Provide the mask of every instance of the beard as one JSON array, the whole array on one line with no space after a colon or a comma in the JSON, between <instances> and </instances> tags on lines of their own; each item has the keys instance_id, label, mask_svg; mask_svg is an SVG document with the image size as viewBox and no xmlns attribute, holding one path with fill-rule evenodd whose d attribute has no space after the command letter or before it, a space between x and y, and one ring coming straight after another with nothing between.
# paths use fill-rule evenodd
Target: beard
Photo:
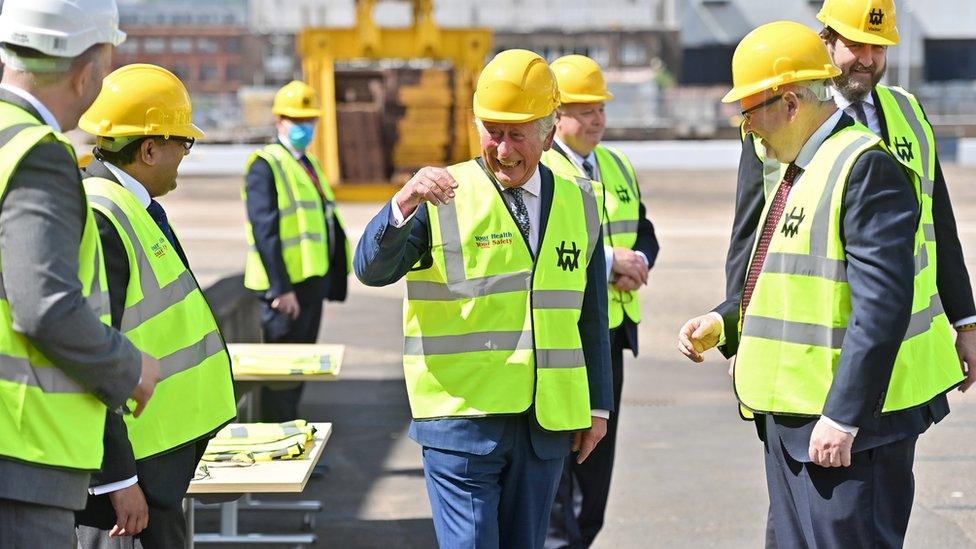
<instances>
[{"instance_id":1,"label":"beard","mask_svg":"<svg viewBox=\"0 0 976 549\"><path fill-rule=\"evenodd\" d=\"M855 72L863 73L868 68L856 61L851 67L838 76L834 78L832 82L834 89L840 93L846 100L852 103L864 100L871 92L885 74L886 65L879 66L874 67L870 72L871 77L869 86L862 82L852 77Z\"/></svg>"}]
</instances>

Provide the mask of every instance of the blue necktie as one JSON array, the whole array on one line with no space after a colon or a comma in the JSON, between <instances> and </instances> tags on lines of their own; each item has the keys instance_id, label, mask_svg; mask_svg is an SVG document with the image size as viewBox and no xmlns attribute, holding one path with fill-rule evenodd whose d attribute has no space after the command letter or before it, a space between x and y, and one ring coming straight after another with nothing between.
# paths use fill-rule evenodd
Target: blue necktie
<instances>
[{"instance_id":1,"label":"blue necktie","mask_svg":"<svg viewBox=\"0 0 976 549\"><path fill-rule=\"evenodd\" d=\"M582 166L588 178L592 180L594 179L594 167L589 161L584 159Z\"/></svg>"},{"instance_id":2,"label":"blue necktie","mask_svg":"<svg viewBox=\"0 0 976 549\"><path fill-rule=\"evenodd\" d=\"M157 201L151 199L149 206L147 207L147 211L153 219L173 248L177 250L174 233L173 233L164 209Z\"/></svg>"}]
</instances>

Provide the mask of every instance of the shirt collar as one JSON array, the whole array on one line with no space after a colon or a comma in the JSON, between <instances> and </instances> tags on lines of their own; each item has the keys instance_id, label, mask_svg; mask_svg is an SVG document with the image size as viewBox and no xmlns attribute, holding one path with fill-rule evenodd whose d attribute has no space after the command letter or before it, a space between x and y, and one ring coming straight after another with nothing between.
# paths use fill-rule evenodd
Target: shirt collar
<instances>
[{"instance_id":1,"label":"shirt collar","mask_svg":"<svg viewBox=\"0 0 976 549\"><path fill-rule=\"evenodd\" d=\"M830 116L808 139L800 150L796 158L793 163L798 167L802 169L806 169L807 165L811 162L814 156L824 142L830 135L845 112L839 109Z\"/></svg>"},{"instance_id":2,"label":"shirt collar","mask_svg":"<svg viewBox=\"0 0 976 549\"><path fill-rule=\"evenodd\" d=\"M559 137L555 137L554 140L563 151L565 151L572 163L582 172L582 165L584 161L588 161L594 168L596 165L595 153L592 151L585 157L578 154L563 142Z\"/></svg>"},{"instance_id":3,"label":"shirt collar","mask_svg":"<svg viewBox=\"0 0 976 549\"><path fill-rule=\"evenodd\" d=\"M535 197L539 197L541 193L541 176L539 168L537 166L535 171L531 177L519 188ZM495 180L497 186L503 191L507 188L496 180L492 174L492 179Z\"/></svg>"},{"instance_id":4,"label":"shirt collar","mask_svg":"<svg viewBox=\"0 0 976 549\"><path fill-rule=\"evenodd\" d=\"M1 88L14 94L28 102L38 113L41 117L43 122L54 129L56 131L60 133L61 129L59 124L51 111L33 95L27 91L7 83L2 83L0 87Z\"/></svg>"},{"instance_id":5,"label":"shirt collar","mask_svg":"<svg viewBox=\"0 0 976 549\"><path fill-rule=\"evenodd\" d=\"M105 166L118 180L126 189L132 193L144 208L148 208L152 199L149 193L143 184L121 169L107 162L102 162Z\"/></svg>"},{"instance_id":6,"label":"shirt collar","mask_svg":"<svg viewBox=\"0 0 976 549\"><path fill-rule=\"evenodd\" d=\"M839 109L844 110L853 103L843 96L840 92L833 90L833 95L835 103ZM862 101L864 103L873 107L874 105L873 93L868 93Z\"/></svg>"}]
</instances>

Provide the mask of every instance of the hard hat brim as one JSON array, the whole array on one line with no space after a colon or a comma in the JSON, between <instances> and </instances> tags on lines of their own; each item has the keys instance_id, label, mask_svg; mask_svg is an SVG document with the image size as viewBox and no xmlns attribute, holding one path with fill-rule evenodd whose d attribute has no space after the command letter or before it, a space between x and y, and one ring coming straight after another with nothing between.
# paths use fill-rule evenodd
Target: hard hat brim
<instances>
[{"instance_id":1,"label":"hard hat brim","mask_svg":"<svg viewBox=\"0 0 976 549\"><path fill-rule=\"evenodd\" d=\"M821 70L796 71L792 76L779 76L742 86L733 87L721 100L722 103L731 103L756 94L769 89L774 90L782 86L794 83L806 81L831 79L841 74L841 70L835 66L830 65Z\"/></svg>"},{"instance_id":2,"label":"hard hat brim","mask_svg":"<svg viewBox=\"0 0 976 549\"><path fill-rule=\"evenodd\" d=\"M162 136L167 137L172 136L198 139L202 138L206 135L199 127L192 123L175 126L162 126L148 132L144 127L132 126L114 126L110 132L100 132L98 125L82 117L78 124L79 129L96 137L105 137L112 138Z\"/></svg>"},{"instance_id":3,"label":"hard hat brim","mask_svg":"<svg viewBox=\"0 0 976 549\"><path fill-rule=\"evenodd\" d=\"M272 110L273 114L290 118L316 118L322 116L322 109L304 108L280 108Z\"/></svg>"},{"instance_id":4,"label":"hard hat brim","mask_svg":"<svg viewBox=\"0 0 976 549\"><path fill-rule=\"evenodd\" d=\"M597 94L580 94L561 92L560 95L561 104L578 103L597 103L610 101L614 98L613 94L608 91L606 93L601 95Z\"/></svg>"}]
</instances>

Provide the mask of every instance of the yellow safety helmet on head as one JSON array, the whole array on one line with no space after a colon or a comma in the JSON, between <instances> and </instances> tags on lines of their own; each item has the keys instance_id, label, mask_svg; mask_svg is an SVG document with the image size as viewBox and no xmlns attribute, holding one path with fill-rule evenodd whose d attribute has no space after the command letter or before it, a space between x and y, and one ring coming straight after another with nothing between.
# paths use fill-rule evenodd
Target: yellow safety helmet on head
<instances>
[{"instance_id":1,"label":"yellow safety helmet on head","mask_svg":"<svg viewBox=\"0 0 976 549\"><path fill-rule=\"evenodd\" d=\"M896 8L893 0L825 0L823 5L817 16L818 20L850 41L866 44L888 46L899 44L900 39L896 24Z\"/></svg>"},{"instance_id":2,"label":"yellow safety helmet on head","mask_svg":"<svg viewBox=\"0 0 976 549\"><path fill-rule=\"evenodd\" d=\"M313 118L321 116L322 112L320 108L317 94L313 88L306 83L296 80L285 85L276 93L273 103L272 110L273 114L291 118Z\"/></svg>"},{"instance_id":3,"label":"yellow safety helmet on head","mask_svg":"<svg viewBox=\"0 0 976 549\"><path fill-rule=\"evenodd\" d=\"M815 31L799 23L787 21L779 21L760 26L749 33L741 40L734 53L732 61L733 87L721 100L725 103L734 102L768 89L775 90L784 85L804 81L830 79L842 73L832 62L825 45Z\"/></svg>"},{"instance_id":4,"label":"yellow safety helmet on head","mask_svg":"<svg viewBox=\"0 0 976 549\"><path fill-rule=\"evenodd\" d=\"M586 56L573 54L561 57L553 62L550 66L556 78L560 94L561 103L596 103L612 100L613 96L607 89L606 83L599 65L592 59Z\"/></svg>"},{"instance_id":5,"label":"yellow safety helmet on head","mask_svg":"<svg viewBox=\"0 0 976 549\"><path fill-rule=\"evenodd\" d=\"M484 121L503 123L523 123L542 118L554 112L560 103L558 86L552 71L541 56L531 51L520 49L513 49L500 52L487 64L479 76L473 100L474 115Z\"/></svg>"},{"instance_id":6,"label":"yellow safety helmet on head","mask_svg":"<svg viewBox=\"0 0 976 549\"><path fill-rule=\"evenodd\" d=\"M174 136L197 139L203 137L204 133L192 123L192 107L189 95L183 84L173 73L159 66L148 64L130 64L116 70L104 78L101 91L92 105L82 116L78 124L80 129L97 137L97 146L103 150L117 151L136 139L148 136Z\"/></svg>"}]
</instances>

